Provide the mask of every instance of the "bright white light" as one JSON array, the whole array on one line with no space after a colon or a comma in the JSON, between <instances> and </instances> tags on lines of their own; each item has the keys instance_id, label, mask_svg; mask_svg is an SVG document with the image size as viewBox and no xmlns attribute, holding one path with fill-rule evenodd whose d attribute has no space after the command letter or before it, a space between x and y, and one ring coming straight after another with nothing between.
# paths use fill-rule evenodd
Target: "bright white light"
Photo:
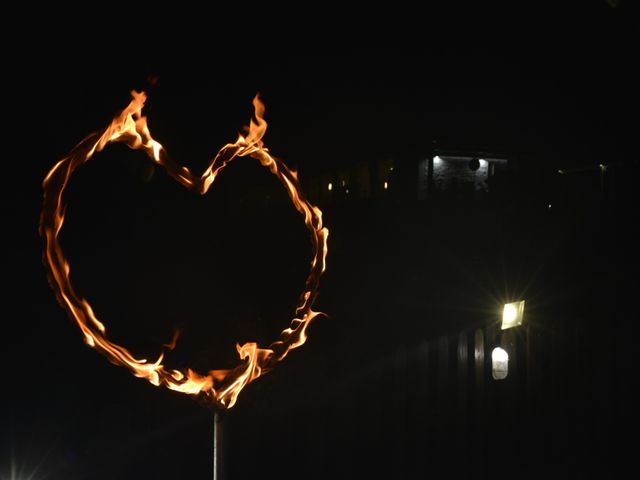
<instances>
[{"instance_id":1,"label":"bright white light","mask_svg":"<svg viewBox=\"0 0 640 480\"><path fill-rule=\"evenodd\" d=\"M499 346L493 349L491 356L492 360L492 375L495 380L501 380L507 377L508 373L508 366L509 356L507 352Z\"/></svg>"},{"instance_id":2,"label":"bright white light","mask_svg":"<svg viewBox=\"0 0 640 480\"><path fill-rule=\"evenodd\" d=\"M394 169L394 167L390 167L389 170L389 171L393 171Z\"/></svg>"},{"instance_id":3,"label":"bright white light","mask_svg":"<svg viewBox=\"0 0 640 480\"><path fill-rule=\"evenodd\" d=\"M435 156L434 158L433 156L433 161L434 165L438 165L442 163L442 161L441 157L437 156Z\"/></svg>"},{"instance_id":4,"label":"bright white light","mask_svg":"<svg viewBox=\"0 0 640 480\"><path fill-rule=\"evenodd\" d=\"M479 159L479 163L481 168L487 167L488 165L488 161L483 159Z\"/></svg>"},{"instance_id":5,"label":"bright white light","mask_svg":"<svg viewBox=\"0 0 640 480\"><path fill-rule=\"evenodd\" d=\"M508 362L509 358L508 354L505 350L500 347L497 347L493 349L492 354L492 361L497 362Z\"/></svg>"},{"instance_id":6,"label":"bright white light","mask_svg":"<svg viewBox=\"0 0 640 480\"><path fill-rule=\"evenodd\" d=\"M385 181L383 185L383 188L386 190L388 187L388 182Z\"/></svg>"},{"instance_id":7,"label":"bright white light","mask_svg":"<svg viewBox=\"0 0 640 480\"><path fill-rule=\"evenodd\" d=\"M552 204L548 204L548 209L551 209L552 208Z\"/></svg>"},{"instance_id":8,"label":"bright white light","mask_svg":"<svg viewBox=\"0 0 640 480\"><path fill-rule=\"evenodd\" d=\"M523 320L523 316L525 300L516 302L510 303L504 305L502 323L501 329L506 329L521 325Z\"/></svg>"},{"instance_id":9,"label":"bright white light","mask_svg":"<svg viewBox=\"0 0 640 480\"><path fill-rule=\"evenodd\" d=\"M346 189L346 194L349 194L349 189Z\"/></svg>"},{"instance_id":10,"label":"bright white light","mask_svg":"<svg viewBox=\"0 0 640 480\"><path fill-rule=\"evenodd\" d=\"M515 320L517 316L517 310L513 304L508 304L504 306L503 317L503 321L508 323L512 323Z\"/></svg>"},{"instance_id":11,"label":"bright white light","mask_svg":"<svg viewBox=\"0 0 640 480\"><path fill-rule=\"evenodd\" d=\"M327 189L328 187L328 191L332 191L332 183L329 183Z\"/></svg>"}]
</instances>

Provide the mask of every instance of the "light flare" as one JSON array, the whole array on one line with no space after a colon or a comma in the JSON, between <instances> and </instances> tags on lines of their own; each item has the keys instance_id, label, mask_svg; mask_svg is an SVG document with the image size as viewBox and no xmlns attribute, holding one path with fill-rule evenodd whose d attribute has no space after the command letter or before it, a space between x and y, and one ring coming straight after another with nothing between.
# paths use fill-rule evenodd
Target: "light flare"
<instances>
[{"instance_id":1,"label":"light flare","mask_svg":"<svg viewBox=\"0 0 640 480\"><path fill-rule=\"evenodd\" d=\"M126 368L137 377L145 379L154 385L195 396L209 405L224 409L231 408L236 402L239 393L248 384L273 368L293 349L305 343L310 322L321 313L311 310L318 294L320 277L326 267L328 229L323 226L321 210L307 201L301 190L297 174L269 152L262 140L268 125L264 118L265 107L257 94L253 100L255 116L235 142L222 146L200 178L196 177L187 168L172 161L161 144L152 137L146 119L142 112L146 99L146 93L131 91L132 101L104 130L90 134L50 170L43 181L44 197L40 221L40 233L44 240L43 260L48 270L50 283L59 302L79 327L87 344L105 356L112 363ZM219 172L236 157L252 157L276 176L284 186L295 208L302 214L305 224L311 235L312 253L311 268L290 326L282 331L278 340L266 347L250 342L235 346L240 360L236 368L225 370L213 370L204 375L189 369L183 371L165 367L163 363L165 353L175 347L177 334L154 360L134 357L127 349L109 340L104 324L98 319L88 301L77 294L70 280L70 266L58 240L64 222L66 205L63 199L63 194L72 174L96 153L115 142L121 142L133 149L142 150L180 184L200 194L206 194Z\"/></svg>"}]
</instances>

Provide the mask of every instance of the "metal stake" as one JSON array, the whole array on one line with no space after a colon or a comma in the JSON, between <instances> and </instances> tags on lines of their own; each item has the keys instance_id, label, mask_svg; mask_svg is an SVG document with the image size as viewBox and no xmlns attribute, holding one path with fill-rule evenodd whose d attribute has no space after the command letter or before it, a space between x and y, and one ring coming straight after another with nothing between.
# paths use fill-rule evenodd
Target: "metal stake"
<instances>
[{"instance_id":1,"label":"metal stake","mask_svg":"<svg viewBox=\"0 0 640 480\"><path fill-rule=\"evenodd\" d=\"M222 417L218 411L214 411L214 428L213 451L213 480L224 480L223 450L223 440Z\"/></svg>"}]
</instances>

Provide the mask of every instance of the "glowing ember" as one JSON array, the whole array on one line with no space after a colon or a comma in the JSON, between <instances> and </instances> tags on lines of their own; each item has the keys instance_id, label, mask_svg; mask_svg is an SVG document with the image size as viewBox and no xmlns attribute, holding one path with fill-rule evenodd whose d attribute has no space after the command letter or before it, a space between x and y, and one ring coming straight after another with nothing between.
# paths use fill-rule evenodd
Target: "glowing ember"
<instances>
[{"instance_id":1,"label":"glowing ember","mask_svg":"<svg viewBox=\"0 0 640 480\"><path fill-rule=\"evenodd\" d=\"M146 98L145 93L132 91L132 102L111 123L106 129L89 135L51 169L44 181L44 199L40 222L40 233L44 239L44 262L48 269L50 283L59 301L82 331L86 343L107 357L112 363L126 367L137 377L144 378L155 385L196 396L207 403L222 408L230 408L235 404L239 392L249 383L276 366L289 352L306 341L306 330L310 323L319 313L311 310L318 291L320 276L325 270L328 230L322 225L322 212L306 200L301 191L296 172L292 171L280 160L270 155L262 141L267 125L263 117L264 106L257 95L254 99L255 119L251 119L246 136L239 135L238 141L221 148L201 177L196 177L185 167L179 165L170 159L161 144L152 138L142 111ZM266 348L261 348L254 342L235 345L241 362L235 368L228 370L214 370L205 375L197 373L190 369L183 371L164 368L162 352L154 361L135 357L125 348L112 342L107 338L105 325L97 318L88 301L77 294L70 280L70 267L59 243L59 234L63 226L65 207L63 193L73 172L90 159L95 152L100 151L113 142L123 142L131 148L143 150L172 177L186 187L202 194L206 193L221 170L236 157L250 156L257 160L282 182L295 207L304 217L305 224L311 233L313 255L310 272L290 326L281 332L280 338ZM176 336L168 349L175 347Z\"/></svg>"}]
</instances>

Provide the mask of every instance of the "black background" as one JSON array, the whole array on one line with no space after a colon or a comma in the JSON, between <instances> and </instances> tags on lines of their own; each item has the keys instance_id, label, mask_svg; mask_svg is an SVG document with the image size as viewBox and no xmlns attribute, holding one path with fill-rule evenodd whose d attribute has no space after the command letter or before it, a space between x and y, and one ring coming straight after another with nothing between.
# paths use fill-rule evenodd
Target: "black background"
<instances>
[{"instance_id":1,"label":"black background","mask_svg":"<svg viewBox=\"0 0 640 480\"><path fill-rule=\"evenodd\" d=\"M528 436L526 453L504 464L490 447L475 465L457 463L466 453L449 450L444 457L425 452L424 475L481 476L505 469L522 477L540 471L551 477L622 468L629 459L620 432L636 434L631 386L636 376L633 331L637 246L634 234L637 160L632 148L636 128L635 17L627 2L599 2L560 9L550 1L532 8L465 9L376 19L323 12L319 27L301 13L285 30L246 11L237 29L228 14L208 24L196 11L158 25L133 11L133 26L117 18L105 29L72 20L48 29L30 23L22 38L6 38L5 46L16 45L5 57L5 119L13 125L4 134L3 181L4 254L0 478L207 478L211 477L212 413L187 397L152 386L115 367L84 345L77 329L58 306L47 283L38 231L42 181L50 167L88 133L104 127L128 101L131 88L148 91L147 113L152 133L176 160L200 172L220 146L235 139L252 114L251 99L259 91L267 107L265 144L305 179L369 158L416 159L433 140L452 145L489 145L501 150L529 152L543 171L607 161L622 164L618 201L602 222L569 212L550 222L530 213L532 203L545 208L547 184L532 179L525 189L533 193L500 218L501 232L462 211L421 217L420 208L406 203L321 205L331 232L327 269L316 308L329 314L312 325L308 344L292 353L280 367L247 387L225 419L227 471L231 479L261 475L276 478L422 478L390 453L415 442L421 432L394 426L393 418L404 418L392 384L361 388L399 352L497 313L504 298L524 295L540 314L560 311L583 318L589 345L566 345L594 356L560 400L567 412L583 409L563 427L565 449L546 449L555 429ZM203 369L233 364L235 343L251 340L268 343L287 325L307 271L309 249L305 227L275 179L248 158L231 163L204 199L185 191L136 152L115 145L74 175L68 191L69 208L62 238L79 292L89 299L115 340L149 356L180 327L183 339L169 361ZM528 434L519 418L504 433L513 442ZM592 395L600 390L617 399L601 408ZM594 458L584 446L605 445ZM268 200L255 201L254 190L267 192ZM580 429L581 421L590 417L595 428Z\"/></svg>"}]
</instances>

